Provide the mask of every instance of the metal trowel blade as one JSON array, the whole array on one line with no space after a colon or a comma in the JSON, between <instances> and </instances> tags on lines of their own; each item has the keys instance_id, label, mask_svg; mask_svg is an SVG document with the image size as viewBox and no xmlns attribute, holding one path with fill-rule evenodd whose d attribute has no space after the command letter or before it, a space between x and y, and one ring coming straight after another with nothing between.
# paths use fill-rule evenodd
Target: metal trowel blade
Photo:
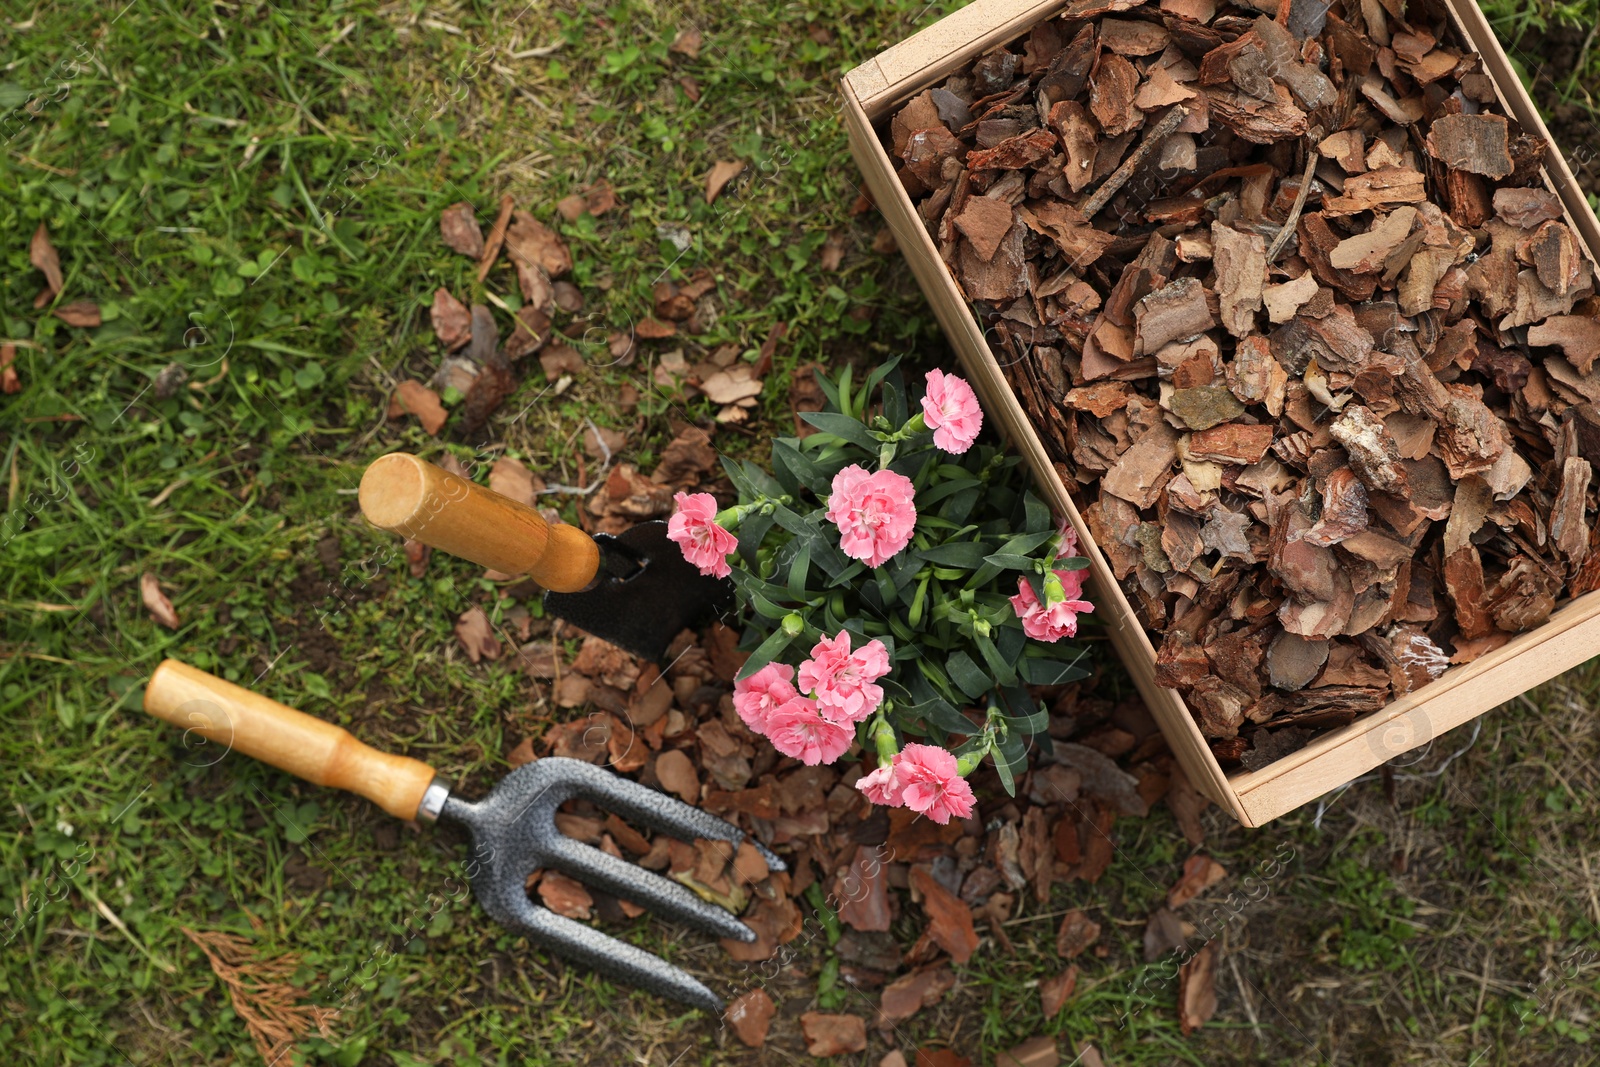
<instances>
[{"instance_id":1,"label":"metal trowel blade","mask_svg":"<svg viewBox=\"0 0 1600 1067\"><path fill-rule=\"evenodd\" d=\"M602 560L596 583L576 593L545 592L543 599L546 612L639 656L660 663L673 639L685 628L697 629L716 617L731 613L736 605L731 581L704 576L685 559L678 546L667 538L667 522L656 521L639 524L618 535L598 534L593 538L601 546Z\"/></svg>"}]
</instances>

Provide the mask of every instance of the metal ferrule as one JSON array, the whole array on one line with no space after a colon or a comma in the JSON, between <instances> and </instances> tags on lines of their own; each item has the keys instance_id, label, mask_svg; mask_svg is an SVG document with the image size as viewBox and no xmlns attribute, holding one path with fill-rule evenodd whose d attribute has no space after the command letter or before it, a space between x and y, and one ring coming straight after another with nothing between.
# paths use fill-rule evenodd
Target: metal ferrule
<instances>
[{"instance_id":1,"label":"metal ferrule","mask_svg":"<svg viewBox=\"0 0 1600 1067\"><path fill-rule=\"evenodd\" d=\"M417 822L432 823L437 820L450 794L450 786L436 777L425 790L416 814Z\"/></svg>"}]
</instances>

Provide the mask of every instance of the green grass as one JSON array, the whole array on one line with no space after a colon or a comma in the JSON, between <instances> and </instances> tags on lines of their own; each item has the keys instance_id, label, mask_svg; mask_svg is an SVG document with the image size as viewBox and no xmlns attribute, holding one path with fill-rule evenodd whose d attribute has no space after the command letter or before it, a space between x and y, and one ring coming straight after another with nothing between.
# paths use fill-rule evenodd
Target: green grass
<instances>
[{"instance_id":1,"label":"green grass","mask_svg":"<svg viewBox=\"0 0 1600 1067\"><path fill-rule=\"evenodd\" d=\"M0 335L17 342L23 392L0 400L0 704L6 719L0 895L12 913L0 971L0 1043L17 1063L256 1063L245 1028L184 927L242 933L265 954L299 953L298 983L321 1003L345 1006L332 1041L303 1044L312 1060L334 1064L733 1063L747 1058L707 1020L568 968L494 929L468 901L448 898L462 843L450 833L412 835L363 802L194 745L137 712L143 678L170 655L358 729L365 740L426 759L467 794L487 789L514 743L560 718L508 661L471 666L454 643L453 619L475 603L502 624L512 606L476 568L435 555L424 580L411 580L392 543L361 525L352 493L365 462L394 448L471 459L511 453L559 484L578 484L584 420L628 432L627 457L649 470L676 419L712 413L654 387L650 361L679 342L644 344L635 366L592 366L559 398L532 365L484 439L428 438L412 422L383 419L393 381L430 375L440 355L426 316L433 289L516 308L516 284L504 263L483 284L436 237L440 209L469 199L485 218L504 191L563 231L586 302L579 346L646 317L655 280L707 268L719 277L720 319L697 343L754 356L774 323L787 322L763 416L787 422L786 372L807 360L947 357L902 260L869 251L880 221L847 213L858 183L832 103L835 76L952 6L859 1L838 5L390 5L183 7L160 3L8 13L0 91ZM1014 959L986 944L944 1002L903 1024L897 1038L993 1052L1041 1031L1100 1046L1108 1063L1584 1063L1597 1002L1596 793L1592 670L1493 714L1478 744L1436 779L1398 783L1394 808L1372 782L1335 801L1317 829L1307 810L1251 834L1210 813L1212 851L1238 877L1288 844L1296 857L1221 933L1218 1021L1187 1040L1178 1033L1170 965L1142 962L1143 921L1189 853L1166 812L1118 825L1118 860L1097 886L1071 885L1013 920ZM829 939L821 935L769 988L781 1005L773 1044L796 1049L794 1015L816 1006L870 1013L876 1000L831 980ZM1040 1017L1036 983L1061 971L1052 943L1061 912L1076 905L1096 915L1108 955L1082 957L1079 992L1055 1020ZM42 277L28 265L28 239L43 221L60 251L68 299L96 299L106 323L83 331L31 307ZM642 919L619 933L733 985L750 974L711 947ZM553 214L556 199L605 177L627 209L568 225ZM1539 34L1572 12L1554 7L1490 7L1503 34ZM184 622L176 633L155 625L139 602L139 575L158 575ZM706 206L702 181L716 159L750 164L740 190ZM697 61L667 51L691 21L706 33ZM173 362L188 368L186 386L158 400L151 384ZM1591 48L1564 104L1583 104L1596 62ZM817 262L830 233L848 249L836 274ZM765 423L717 437L733 453L759 437ZM643 396L636 414L614 405L625 382ZM1189 909L1223 905L1236 876ZM1438 766L1454 735L1416 769Z\"/></svg>"}]
</instances>

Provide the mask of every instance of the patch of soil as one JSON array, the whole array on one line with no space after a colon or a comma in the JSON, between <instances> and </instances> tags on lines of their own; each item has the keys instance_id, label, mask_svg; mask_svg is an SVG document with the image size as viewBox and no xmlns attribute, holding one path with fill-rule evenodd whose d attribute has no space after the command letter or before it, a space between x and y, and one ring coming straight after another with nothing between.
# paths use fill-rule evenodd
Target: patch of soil
<instances>
[{"instance_id":1,"label":"patch of soil","mask_svg":"<svg viewBox=\"0 0 1600 1067\"><path fill-rule=\"evenodd\" d=\"M1562 151L1580 186L1589 195L1600 195L1600 150L1596 146L1596 113L1579 103L1563 102L1563 88L1579 61L1589 29L1578 26L1558 23L1542 34L1528 32L1507 51L1521 61L1526 69L1537 72L1531 94L1545 120L1557 147Z\"/></svg>"}]
</instances>

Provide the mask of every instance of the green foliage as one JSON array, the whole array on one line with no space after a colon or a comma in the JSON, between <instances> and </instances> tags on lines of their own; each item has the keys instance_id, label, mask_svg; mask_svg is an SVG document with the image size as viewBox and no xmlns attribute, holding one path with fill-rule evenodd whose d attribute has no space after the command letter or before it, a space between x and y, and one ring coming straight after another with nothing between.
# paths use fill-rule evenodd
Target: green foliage
<instances>
[{"instance_id":1,"label":"green foliage","mask_svg":"<svg viewBox=\"0 0 1600 1067\"><path fill-rule=\"evenodd\" d=\"M1355 858L1342 858L1332 865L1329 873L1336 881L1336 897L1340 906L1340 925L1337 949L1340 966L1363 971L1405 967L1406 957L1401 947L1414 936L1416 929L1408 920L1415 913L1415 902L1401 892L1388 872ZM1368 834L1368 845L1374 843Z\"/></svg>"}]
</instances>

